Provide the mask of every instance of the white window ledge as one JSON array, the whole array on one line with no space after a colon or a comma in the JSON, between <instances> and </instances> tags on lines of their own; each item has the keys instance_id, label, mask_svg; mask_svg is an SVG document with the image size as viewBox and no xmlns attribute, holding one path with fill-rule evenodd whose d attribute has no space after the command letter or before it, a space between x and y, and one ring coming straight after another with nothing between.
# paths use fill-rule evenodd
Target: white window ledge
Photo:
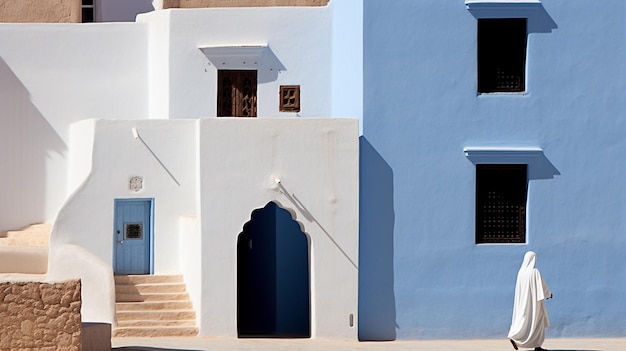
<instances>
[{"instance_id":1,"label":"white window ledge","mask_svg":"<svg viewBox=\"0 0 626 351\"><path fill-rule=\"evenodd\" d=\"M265 45L250 45L246 46L227 46L205 47L198 48L203 52L213 65L219 68L227 68L231 69L235 68L239 69L246 68L255 68L260 60L264 49L268 47Z\"/></svg>"},{"instance_id":2,"label":"white window ledge","mask_svg":"<svg viewBox=\"0 0 626 351\"><path fill-rule=\"evenodd\" d=\"M529 8L533 8L541 5L541 0L466 0L465 3L466 7L470 10L475 9L496 9Z\"/></svg>"},{"instance_id":3,"label":"white window ledge","mask_svg":"<svg viewBox=\"0 0 626 351\"><path fill-rule=\"evenodd\" d=\"M546 157L542 149L538 147L466 147L463 151L468 160L475 165L480 164L528 164L528 180L545 179L551 179L560 174L556 168Z\"/></svg>"},{"instance_id":4,"label":"white window ledge","mask_svg":"<svg viewBox=\"0 0 626 351\"><path fill-rule=\"evenodd\" d=\"M467 147L463 149L465 154L467 158L479 157L483 158L496 157L525 157L523 158L540 156L543 154L543 150L541 148L527 147L518 147L505 148L495 147Z\"/></svg>"},{"instance_id":5,"label":"white window ledge","mask_svg":"<svg viewBox=\"0 0 626 351\"><path fill-rule=\"evenodd\" d=\"M543 6L540 0L466 0L465 3L466 7L471 14L476 18L529 18L537 16L541 13Z\"/></svg>"},{"instance_id":6,"label":"white window ledge","mask_svg":"<svg viewBox=\"0 0 626 351\"><path fill-rule=\"evenodd\" d=\"M275 72L285 70L285 68L275 55L267 44L259 45L244 45L222 46L201 46L199 49L217 69L231 69L254 70L264 69Z\"/></svg>"}]
</instances>

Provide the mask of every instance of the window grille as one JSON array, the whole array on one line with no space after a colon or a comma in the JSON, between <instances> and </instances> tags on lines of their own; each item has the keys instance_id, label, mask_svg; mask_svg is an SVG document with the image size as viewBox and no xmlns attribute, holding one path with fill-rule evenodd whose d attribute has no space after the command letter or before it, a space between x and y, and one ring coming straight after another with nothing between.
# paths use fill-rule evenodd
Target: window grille
<instances>
[{"instance_id":1,"label":"window grille","mask_svg":"<svg viewBox=\"0 0 626 351\"><path fill-rule=\"evenodd\" d=\"M478 164L476 168L476 244L495 243L524 243L526 239L526 209L527 187L527 164L488 165Z\"/></svg>"},{"instance_id":2,"label":"window grille","mask_svg":"<svg viewBox=\"0 0 626 351\"><path fill-rule=\"evenodd\" d=\"M142 239L143 235L143 224L141 223L126 223L125 226L125 232L124 239Z\"/></svg>"},{"instance_id":3,"label":"window grille","mask_svg":"<svg viewBox=\"0 0 626 351\"><path fill-rule=\"evenodd\" d=\"M282 112L300 112L300 85L291 85L289 86L280 86L280 103L279 110Z\"/></svg>"}]
</instances>

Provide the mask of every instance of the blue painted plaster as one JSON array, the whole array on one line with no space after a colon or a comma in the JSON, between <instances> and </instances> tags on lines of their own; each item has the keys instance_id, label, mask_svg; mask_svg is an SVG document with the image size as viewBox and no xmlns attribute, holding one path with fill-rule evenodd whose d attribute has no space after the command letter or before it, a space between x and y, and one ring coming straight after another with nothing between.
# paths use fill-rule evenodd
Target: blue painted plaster
<instances>
[{"instance_id":1,"label":"blue painted plaster","mask_svg":"<svg viewBox=\"0 0 626 351\"><path fill-rule=\"evenodd\" d=\"M591 1L587 0L547 1L517 10L522 17L531 16L528 27L526 93L477 95L476 31L477 17L486 16L484 9L468 9L462 1L420 0L365 0L363 7L363 78L364 82L363 135L361 139L361 172L359 338L364 339L505 338L510 325L516 273L527 249L538 253L538 265L555 297L547 303L551 324L546 337L626 336L626 272L624 254L626 250L626 162L624 156L626 152L626 2L619 0ZM528 169L539 176L529 178L526 245L475 245L474 240L475 162L463 152L467 147L534 148L542 150L538 161ZM515 9L493 9L488 16L514 17Z\"/></svg>"}]
</instances>

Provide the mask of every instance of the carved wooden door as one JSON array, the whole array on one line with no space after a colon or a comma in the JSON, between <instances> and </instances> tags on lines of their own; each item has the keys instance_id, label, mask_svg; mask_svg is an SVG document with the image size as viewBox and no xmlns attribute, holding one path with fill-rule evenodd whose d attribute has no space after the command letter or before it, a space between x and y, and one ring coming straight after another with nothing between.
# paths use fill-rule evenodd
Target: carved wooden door
<instances>
[{"instance_id":1,"label":"carved wooden door","mask_svg":"<svg viewBox=\"0 0 626 351\"><path fill-rule=\"evenodd\" d=\"M257 113L256 101L257 99L257 70L218 70L218 96L217 117L256 117Z\"/></svg>"}]
</instances>

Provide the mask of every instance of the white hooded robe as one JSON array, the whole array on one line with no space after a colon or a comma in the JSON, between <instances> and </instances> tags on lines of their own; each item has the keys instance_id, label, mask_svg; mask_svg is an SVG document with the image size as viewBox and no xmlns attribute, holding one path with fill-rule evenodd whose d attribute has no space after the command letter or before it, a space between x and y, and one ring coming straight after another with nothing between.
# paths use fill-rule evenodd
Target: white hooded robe
<instances>
[{"instance_id":1,"label":"white hooded robe","mask_svg":"<svg viewBox=\"0 0 626 351\"><path fill-rule=\"evenodd\" d=\"M536 254L530 251L525 254L523 262L517 276L512 322L508 336L508 338L514 341L519 347L528 348L540 347L545 339L545 330L549 325L549 320L544 300L552 296L538 269L535 268L536 260Z\"/></svg>"}]
</instances>

